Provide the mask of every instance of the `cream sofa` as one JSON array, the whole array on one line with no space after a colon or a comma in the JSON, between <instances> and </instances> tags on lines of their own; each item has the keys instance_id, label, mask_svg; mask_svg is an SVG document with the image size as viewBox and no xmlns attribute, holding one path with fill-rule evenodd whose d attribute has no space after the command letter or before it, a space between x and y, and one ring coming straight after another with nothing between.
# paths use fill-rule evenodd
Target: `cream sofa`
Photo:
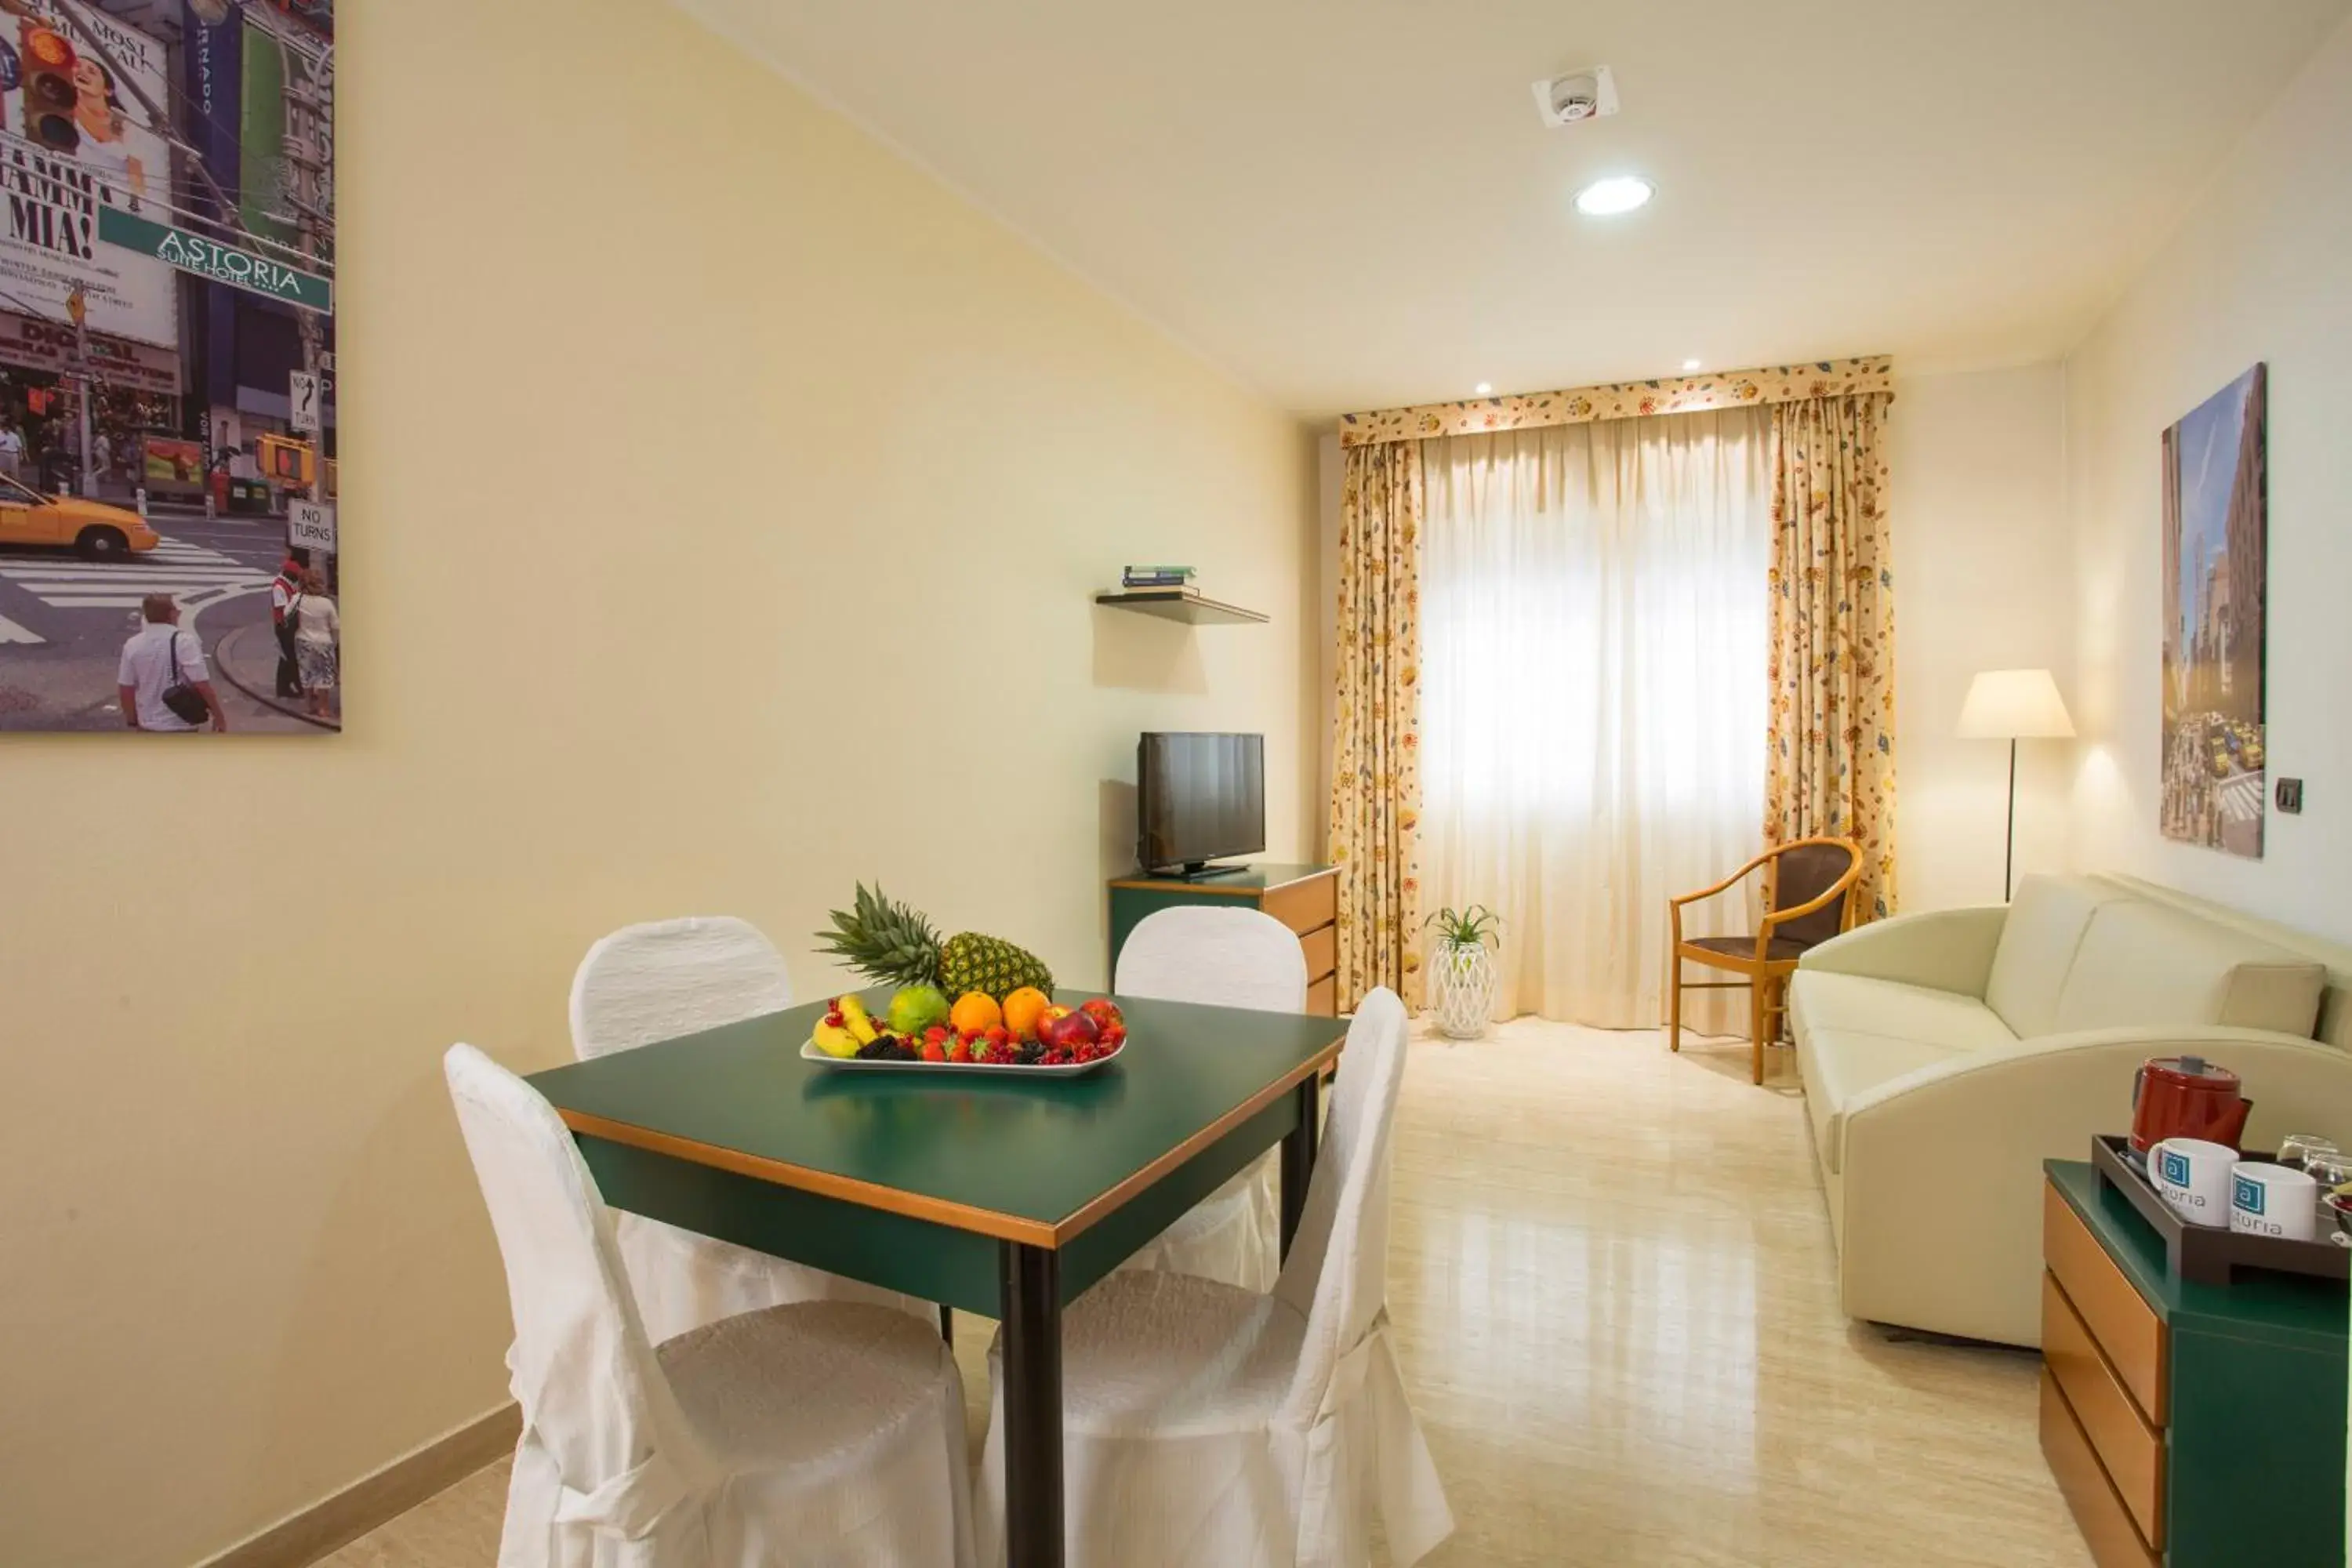
<instances>
[{"instance_id":1,"label":"cream sofa","mask_svg":"<svg viewBox=\"0 0 2352 1568\"><path fill-rule=\"evenodd\" d=\"M2103 876L2028 877L2011 905L1897 917L1841 936L1809 952L1791 982L1789 1008L1811 1132L1840 1258L1841 1304L1855 1319L2020 1345L2039 1344L2042 1160L2085 1157L2093 1133L2127 1131L2134 1070L2145 1058L2197 1053L2240 1073L2254 1103L2246 1144L2264 1148L2290 1131L2322 1132L2352 1145L2352 952L2137 879Z\"/></svg>"}]
</instances>

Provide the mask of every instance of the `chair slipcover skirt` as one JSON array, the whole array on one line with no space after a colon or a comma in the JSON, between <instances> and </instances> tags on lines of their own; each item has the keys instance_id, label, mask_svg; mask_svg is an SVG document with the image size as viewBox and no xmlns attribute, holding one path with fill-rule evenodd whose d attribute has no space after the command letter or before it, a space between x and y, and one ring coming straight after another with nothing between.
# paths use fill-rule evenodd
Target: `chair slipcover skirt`
<instances>
[{"instance_id":1,"label":"chair slipcover skirt","mask_svg":"<svg viewBox=\"0 0 2352 1568\"><path fill-rule=\"evenodd\" d=\"M1370 1562L1369 1521L1381 1513L1392 1565L1414 1563L1452 1532L1453 1518L1391 1352L1385 1318L1340 1361L1322 1406L1306 1425L1286 1421L1279 1408L1299 1354L1307 1320L1277 1299L1176 1273L1116 1273L1073 1306L1065 1321L1065 1489L1068 1568L1361 1568ZM993 1401L976 1527L982 1563L1004 1566L1002 1377L992 1352Z\"/></svg>"},{"instance_id":2,"label":"chair slipcover skirt","mask_svg":"<svg viewBox=\"0 0 2352 1568\"><path fill-rule=\"evenodd\" d=\"M1451 1532L1454 1521L1391 1353L1384 1303L1390 1127L1405 1060L1405 1013L1394 994L1378 989L1360 1005L1342 1061L1326 1136L1294 1246L1273 1291L1260 1294L1209 1279L1166 1271L1117 1271L1074 1303L1064 1319L1063 1385L1066 1533L1069 1568L1368 1568L1373 1515L1382 1519L1391 1568L1409 1568ZM1003 1414L999 1374L975 1523L985 1562L1003 1565Z\"/></svg>"},{"instance_id":3,"label":"chair slipcover skirt","mask_svg":"<svg viewBox=\"0 0 2352 1568\"><path fill-rule=\"evenodd\" d=\"M676 1457L662 1451L590 1493L565 1485L551 1447L528 1426L515 1460L498 1568L897 1568L902 1564L969 1565L973 1560L963 1390L952 1357L936 1333L902 1313L844 1302L793 1305L716 1322L663 1343L655 1353L697 1440Z\"/></svg>"},{"instance_id":4,"label":"chair slipcover skirt","mask_svg":"<svg viewBox=\"0 0 2352 1568\"><path fill-rule=\"evenodd\" d=\"M1278 1158L1270 1154L1223 1185L1121 1265L1124 1269L1160 1270L1201 1276L1259 1292L1272 1289L1278 1273Z\"/></svg>"},{"instance_id":5,"label":"chair slipcover skirt","mask_svg":"<svg viewBox=\"0 0 2352 1568\"><path fill-rule=\"evenodd\" d=\"M608 1211L568 1131L543 1097L481 1053L461 1044L446 1056L448 1082L505 1263L516 1335L507 1359L524 1427L514 1458L499 1568L968 1568L974 1559L962 1384L952 1357L933 1329L901 1311L846 1301L807 1302L722 1320L652 1346L625 1279Z\"/></svg>"}]
</instances>

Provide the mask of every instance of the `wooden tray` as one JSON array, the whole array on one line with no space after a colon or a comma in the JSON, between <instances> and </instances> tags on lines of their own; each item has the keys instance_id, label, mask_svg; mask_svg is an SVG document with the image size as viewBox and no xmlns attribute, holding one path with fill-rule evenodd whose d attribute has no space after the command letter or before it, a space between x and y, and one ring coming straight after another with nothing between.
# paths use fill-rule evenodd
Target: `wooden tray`
<instances>
[{"instance_id":1,"label":"wooden tray","mask_svg":"<svg viewBox=\"0 0 2352 1568\"><path fill-rule=\"evenodd\" d=\"M2352 1250L2336 1244L2326 1234L2311 1242L2250 1235L2188 1223L2176 1215L2147 1177L2141 1157L2130 1150L2127 1138L2116 1135L2095 1135L2091 1160L2101 1184L2116 1190L2154 1227L2165 1243L2168 1271L2184 1281L2225 1286L2232 1284L2237 1270L2250 1268L2305 1275L2337 1280L2352 1279ZM2270 1160L2270 1155L2246 1150L2243 1159ZM2332 1214L2322 1220L2332 1230Z\"/></svg>"}]
</instances>

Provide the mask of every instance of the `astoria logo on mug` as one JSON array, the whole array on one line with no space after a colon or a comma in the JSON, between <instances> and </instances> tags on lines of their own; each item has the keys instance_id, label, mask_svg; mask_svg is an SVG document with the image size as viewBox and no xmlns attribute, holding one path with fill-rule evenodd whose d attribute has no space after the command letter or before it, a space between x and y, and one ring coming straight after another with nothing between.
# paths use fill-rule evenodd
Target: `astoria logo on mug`
<instances>
[{"instance_id":1,"label":"astoria logo on mug","mask_svg":"<svg viewBox=\"0 0 2352 1568\"><path fill-rule=\"evenodd\" d=\"M2319 1185L2308 1173L2262 1161L2241 1161L2231 1167L2230 1227L2238 1233L2302 1241L2315 1239Z\"/></svg>"},{"instance_id":2,"label":"astoria logo on mug","mask_svg":"<svg viewBox=\"0 0 2352 1568\"><path fill-rule=\"evenodd\" d=\"M2167 1139L2149 1151L2149 1167L2160 1196L2174 1212L2192 1224L2216 1227L2227 1226L2232 1194L2232 1167L2237 1162L2237 1152L2222 1145L2189 1139Z\"/></svg>"}]
</instances>

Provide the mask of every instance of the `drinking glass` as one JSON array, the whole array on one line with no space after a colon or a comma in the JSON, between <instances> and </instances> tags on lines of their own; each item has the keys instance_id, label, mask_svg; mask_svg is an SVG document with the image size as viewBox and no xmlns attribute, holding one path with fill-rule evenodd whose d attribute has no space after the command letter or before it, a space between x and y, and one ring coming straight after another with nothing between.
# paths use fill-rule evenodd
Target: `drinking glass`
<instances>
[{"instance_id":1,"label":"drinking glass","mask_svg":"<svg viewBox=\"0 0 2352 1568\"><path fill-rule=\"evenodd\" d=\"M2282 1139L2275 1162L2291 1169L2306 1170L2308 1159L2316 1154L2336 1154L2339 1152L2337 1145L2331 1140L2315 1135L2294 1134Z\"/></svg>"}]
</instances>

